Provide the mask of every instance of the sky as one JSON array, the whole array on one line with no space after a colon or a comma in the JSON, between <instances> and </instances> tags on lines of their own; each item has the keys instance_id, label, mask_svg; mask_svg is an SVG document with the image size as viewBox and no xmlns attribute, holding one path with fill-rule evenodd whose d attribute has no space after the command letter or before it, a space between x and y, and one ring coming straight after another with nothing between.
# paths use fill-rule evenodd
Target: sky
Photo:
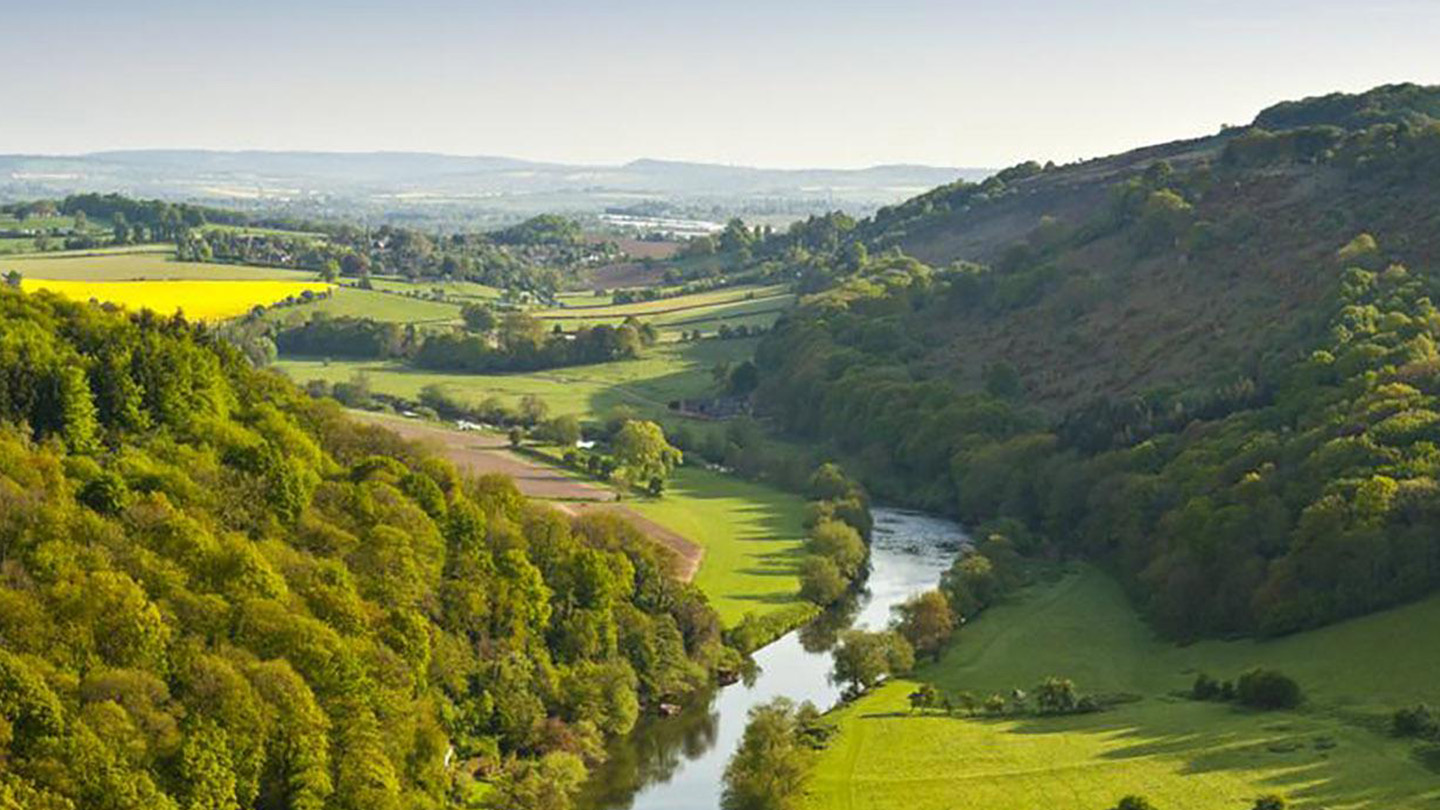
<instances>
[{"instance_id":1,"label":"sky","mask_svg":"<svg viewBox=\"0 0 1440 810\"><path fill-rule=\"evenodd\" d=\"M531 0L185 0L49 0L14 4L0 15L0 51L8 67L0 84L0 153L67 154L123 147L349 151L402 150L613 165L642 157L776 167L849 167L901 163L997 168L1029 159L1065 162L1248 123L1260 109L1276 101L1400 81L1440 83L1440 0L1092 0L923 0L619 1Z\"/></svg>"}]
</instances>

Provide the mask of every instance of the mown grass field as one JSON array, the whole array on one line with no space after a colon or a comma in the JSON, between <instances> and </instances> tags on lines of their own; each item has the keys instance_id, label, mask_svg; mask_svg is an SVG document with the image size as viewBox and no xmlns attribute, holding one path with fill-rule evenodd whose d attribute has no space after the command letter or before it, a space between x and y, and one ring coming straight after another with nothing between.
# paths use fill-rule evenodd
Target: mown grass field
<instances>
[{"instance_id":1,"label":"mown grass field","mask_svg":"<svg viewBox=\"0 0 1440 810\"><path fill-rule=\"evenodd\" d=\"M449 394L473 405L492 395L513 406L525 395L534 394L546 402L552 415L571 414L584 419L603 419L616 405L625 405L650 418L668 415L668 402L678 398L708 395L714 389L710 371L720 360L737 361L754 355L755 339L660 344L652 348L640 359L519 374L452 374L415 370L394 362L284 358L275 365L299 383L318 378L334 383L348 380L363 371L375 392L413 398L427 385L438 384ZM341 289L331 300L341 300L350 289Z\"/></svg>"},{"instance_id":2,"label":"mown grass field","mask_svg":"<svg viewBox=\"0 0 1440 810\"><path fill-rule=\"evenodd\" d=\"M372 290L366 290L351 286L336 287L332 296L309 304L274 312L269 316L288 322L307 321L313 313L322 312L335 316L347 316L396 323L435 324L458 323L460 319L460 304L437 301Z\"/></svg>"},{"instance_id":3,"label":"mown grass field","mask_svg":"<svg viewBox=\"0 0 1440 810\"><path fill-rule=\"evenodd\" d=\"M221 320L245 313L257 305L267 305L307 291L320 292L330 286L323 283L267 280L171 280L123 281L57 280L26 278L22 280L22 289L29 291L44 289L77 301L97 300L120 305L132 310L149 309L167 315L180 311L191 320Z\"/></svg>"},{"instance_id":4,"label":"mown grass field","mask_svg":"<svg viewBox=\"0 0 1440 810\"><path fill-rule=\"evenodd\" d=\"M727 626L733 626L749 612L761 616L801 604L796 569L804 539L803 518L804 500L797 496L721 474L688 467L677 470L663 498L628 500L628 505L645 516L705 547L705 556L694 582L705 592Z\"/></svg>"},{"instance_id":5,"label":"mown grass field","mask_svg":"<svg viewBox=\"0 0 1440 810\"><path fill-rule=\"evenodd\" d=\"M1414 744L1384 734L1385 718L1398 706L1440 699L1440 649L1433 637L1440 620L1440 598L1296 636L1265 642L1205 642L1181 648L1153 638L1110 577L1084 566L1056 583L1034 586L965 627L940 662L917 670L914 680L893 683L832 714L841 732L821 756L807 806L816 810L1031 810L1035 808L1107 808L1129 792L1147 795L1158 807L1176 810L1245 810L1258 794L1279 793L1301 808L1416 808L1440 806L1440 777L1423 763ZM929 681L951 692L964 689L983 695L1030 687L1049 674L1072 678L1084 694L1137 694L1141 699L1100 713L1062 718L968 719L910 714L906 698L917 680ZM1255 665L1278 668L1300 681L1309 702L1299 711L1262 713L1177 697L1201 670L1228 679Z\"/></svg>"},{"instance_id":6,"label":"mown grass field","mask_svg":"<svg viewBox=\"0 0 1440 810\"><path fill-rule=\"evenodd\" d=\"M156 280L224 280L314 282L317 276L313 273L285 269L225 264L185 262L175 260L173 247L142 246L135 248L19 256L0 259L0 272L18 271L26 278L58 280L113 281Z\"/></svg>"},{"instance_id":7,"label":"mown grass field","mask_svg":"<svg viewBox=\"0 0 1440 810\"><path fill-rule=\"evenodd\" d=\"M666 314L687 310L693 310L784 295L786 290L782 285L730 287L693 294L625 304L610 303L595 305L578 303L569 306L536 311L535 316L544 319L563 319L601 322L607 319L623 319L629 316L645 319L660 314ZM588 300L571 298L567 301L583 301Z\"/></svg>"},{"instance_id":8,"label":"mown grass field","mask_svg":"<svg viewBox=\"0 0 1440 810\"><path fill-rule=\"evenodd\" d=\"M399 278L385 277L372 277L371 282L374 289L386 292L405 293L429 293L433 290L443 290L447 297L461 299L466 302L475 301L487 301L500 298L503 294L502 290L475 282L467 281L454 281L424 280L417 283Z\"/></svg>"}]
</instances>

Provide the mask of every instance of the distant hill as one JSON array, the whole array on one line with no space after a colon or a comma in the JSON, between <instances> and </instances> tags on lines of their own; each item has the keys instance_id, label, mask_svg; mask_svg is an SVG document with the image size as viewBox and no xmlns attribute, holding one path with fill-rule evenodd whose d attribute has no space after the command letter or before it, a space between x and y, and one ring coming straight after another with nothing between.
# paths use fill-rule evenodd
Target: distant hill
<instances>
[{"instance_id":1,"label":"distant hill","mask_svg":"<svg viewBox=\"0 0 1440 810\"><path fill-rule=\"evenodd\" d=\"M498 157L395 152L350 153L180 150L107 151L76 156L0 155L0 199L26 199L88 191L125 193L133 196L257 207L286 207L303 213L424 214L440 210L492 213L497 219L516 219L543 212L596 213L643 204L665 206L679 214L715 216L766 212L803 214L837 208L863 214L946 182L982 179L990 170L900 165L858 169L770 169L644 159L617 166L546 163Z\"/></svg>"}]
</instances>

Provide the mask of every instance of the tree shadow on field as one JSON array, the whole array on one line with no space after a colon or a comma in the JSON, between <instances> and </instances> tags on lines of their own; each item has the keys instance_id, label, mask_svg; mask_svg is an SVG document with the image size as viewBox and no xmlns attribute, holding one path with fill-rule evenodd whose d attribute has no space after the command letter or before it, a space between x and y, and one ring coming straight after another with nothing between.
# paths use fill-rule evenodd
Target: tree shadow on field
<instances>
[{"instance_id":1,"label":"tree shadow on field","mask_svg":"<svg viewBox=\"0 0 1440 810\"><path fill-rule=\"evenodd\" d=\"M1279 793L1296 807L1312 810L1339 806L1377 810L1436 806L1440 801L1440 781L1424 778L1410 770L1411 764L1385 747L1405 745L1354 724L1337 724L1334 718L1318 711L1254 712L1225 705L1152 697L1139 704L1127 704L1097 713L1059 717L1021 716L955 716L954 721L987 724L1003 736L1061 735L1094 737L1100 752L1085 758L1101 764L1154 758L1174 764L1175 773L1182 777L1229 772L1242 779L1248 773L1256 784L1255 793ZM861 720L922 717L905 711L862 713ZM1157 788L1149 798L1163 806L1171 797ZM1204 806L1225 807L1230 805L1210 803Z\"/></svg>"}]
</instances>

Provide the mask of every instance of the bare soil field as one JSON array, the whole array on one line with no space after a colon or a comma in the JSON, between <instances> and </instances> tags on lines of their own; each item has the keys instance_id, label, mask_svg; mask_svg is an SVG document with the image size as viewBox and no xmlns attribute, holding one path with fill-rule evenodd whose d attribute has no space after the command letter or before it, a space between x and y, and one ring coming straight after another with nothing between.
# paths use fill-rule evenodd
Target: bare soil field
<instances>
[{"instance_id":1,"label":"bare soil field","mask_svg":"<svg viewBox=\"0 0 1440 810\"><path fill-rule=\"evenodd\" d=\"M532 498L605 502L616 500L617 494L608 488L569 477L560 471L509 452L506 438L494 434L459 431L398 417L359 411L353 411L356 418L386 427L405 438L430 445L464 471L474 474L502 474L512 477L523 494Z\"/></svg>"},{"instance_id":2,"label":"bare soil field","mask_svg":"<svg viewBox=\"0 0 1440 810\"><path fill-rule=\"evenodd\" d=\"M659 265L649 266L639 262L625 262L598 267L589 272L586 286L592 289L611 290L609 289L652 286L663 281L664 269Z\"/></svg>"}]
</instances>

